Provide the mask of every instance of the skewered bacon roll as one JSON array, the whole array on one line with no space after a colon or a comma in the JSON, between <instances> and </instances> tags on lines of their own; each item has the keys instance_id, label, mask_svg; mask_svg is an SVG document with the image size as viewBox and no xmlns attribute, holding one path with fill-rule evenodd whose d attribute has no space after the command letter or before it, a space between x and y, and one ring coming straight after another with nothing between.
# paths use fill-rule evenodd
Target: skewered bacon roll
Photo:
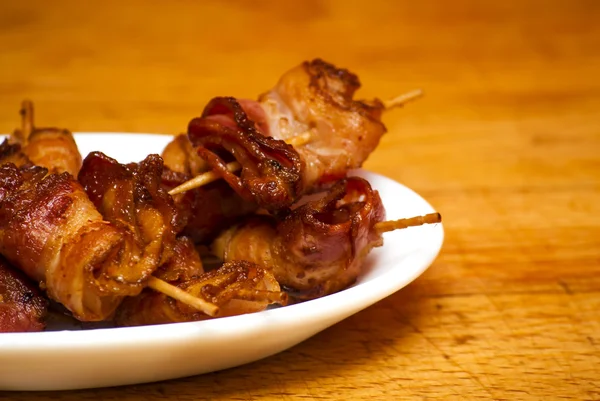
<instances>
[{"instance_id":1,"label":"skewered bacon roll","mask_svg":"<svg viewBox=\"0 0 600 401\"><path fill-rule=\"evenodd\" d=\"M282 292L278 283L269 271L255 264L244 261L231 261L218 268L184 281L178 281L174 282L178 287L195 296L201 298L218 306L220 311L217 317L223 317L257 312L265 309L271 304L276 304L286 305L288 296ZM126 299L118 309L115 319L116 324L122 326L133 326L184 322L206 320L210 317L161 293L145 290L142 294L136 297ZM163 273L163 278L168 276L168 271ZM178 264L172 264L170 268L176 268Z\"/></svg>"},{"instance_id":2,"label":"skewered bacon roll","mask_svg":"<svg viewBox=\"0 0 600 401\"><path fill-rule=\"evenodd\" d=\"M8 139L5 139L0 146L0 165L7 163L12 163L19 167L27 165L31 166L33 164L29 158L25 154L22 150L21 145L17 143L10 143Z\"/></svg>"},{"instance_id":3,"label":"skewered bacon roll","mask_svg":"<svg viewBox=\"0 0 600 401\"><path fill-rule=\"evenodd\" d=\"M346 69L340 69L320 59L307 61L285 73L271 90L261 95L258 101L264 114L262 119L259 111L252 114L258 126L263 127L265 134L281 140L286 140L312 129L312 141L296 150L307 165L304 174L304 183L307 188L318 189L328 185L346 176L347 170L359 168L378 145L381 137L386 133L386 128L381 121L384 104L377 99L366 101L354 100L354 94L361 86L358 76Z\"/></svg>"},{"instance_id":4,"label":"skewered bacon roll","mask_svg":"<svg viewBox=\"0 0 600 401\"><path fill-rule=\"evenodd\" d=\"M294 147L282 141L263 135L257 128L236 99L229 97L218 97L209 102L200 118L193 119L188 125L188 135L200 157L207 161L213 171L217 172L239 194L245 199L254 201L259 205L267 209L280 209L290 206L304 191L302 172L305 166ZM226 164L228 160L223 158L227 153L232 154L243 167L239 176L227 170Z\"/></svg>"},{"instance_id":5,"label":"skewered bacon roll","mask_svg":"<svg viewBox=\"0 0 600 401\"><path fill-rule=\"evenodd\" d=\"M173 254L177 234L184 226L173 200L162 186L163 162L159 155L149 155L141 162L124 165L100 152L92 152L85 159L78 178L88 196L105 220L124 232L125 251L129 254L133 269L123 269L123 265L116 265L105 273L113 280L121 281L130 285L150 276L156 268L169 260Z\"/></svg>"},{"instance_id":6,"label":"skewered bacon roll","mask_svg":"<svg viewBox=\"0 0 600 401\"><path fill-rule=\"evenodd\" d=\"M188 137L200 156L241 195L248 199L252 197L261 207L272 210L289 206L305 193L311 193L328 187L346 175L349 169L360 168L369 155L377 146L386 129L380 118L385 106L380 100L366 101L353 100L354 94L360 86L358 76L317 59L302 64L283 75L275 87L260 96L258 102L228 98L215 98L206 107L201 117L193 119L188 126ZM226 169L224 156L228 152L243 166L239 177ZM312 139L308 144L294 148L282 142L310 131ZM264 136L278 140L266 140Z\"/></svg>"},{"instance_id":7,"label":"skewered bacon roll","mask_svg":"<svg viewBox=\"0 0 600 401\"><path fill-rule=\"evenodd\" d=\"M159 265L164 263L172 256L176 232L181 227L171 198L161 187L162 160L153 154L141 163L124 166L105 156L94 153L87 158L80 173L81 181L87 190L69 174L49 174L46 169L38 166L18 168L11 163L0 166L0 253L30 277L45 287L49 297L62 304L80 321L96 321L108 319L125 296L137 296L145 285L145 281ZM106 215L107 222L97 209Z\"/></svg>"},{"instance_id":8,"label":"skewered bacon roll","mask_svg":"<svg viewBox=\"0 0 600 401\"><path fill-rule=\"evenodd\" d=\"M242 259L257 263L272 271L278 282L297 300L306 300L316 298L342 290L352 284L360 274L365 258L372 248L383 245L382 235L373 227L385 219L385 212L379 195L366 180L356 176L337 182L324 197L318 200L308 202L294 210L282 220L269 216L253 216L243 224L231 228L221 234L212 245L213 253L225 261Z\"/></svg>"},{"instance_id":9,"label":"skewered bacon roll","mask_svg":"<svg viewBox=\"0 0 600 401\"><path fill-rule=\"evenodd\" d=\"M44 320L47 314L48 302L39 289L31 283L29 279L12 266L2 257L0 257L0 333L15 332L35 332L44 330L46 325Z\"/></svg>"},{"instance_id":10,"label":"skewered bacon roll","mask_svg":"<svg viewBox=\"0 0 600 401\"><path fill-rule=\"evenodd\" d=\"M82 163L82 158L77 145L72 134L69 130L51 127L49 128L38 128L34 126L33 105L30 101L24 101L20 111L23 121L23 127L14 131L11 137L12 142L21 144L23 153L36 165L48 168L50 173L58 173L67 172L76 177Z\"/></svg>"},{"instance_id":11,"label":"skewered bacon roll","mask_svg":"<svg viewBox=\"0 0 600 401\"><path fill-rule=\"evenodd\" d=\"M133 285L133 290L114 283L118 289L112 287L105 276L114 266L128 260L123 251L123 231L104 221L78 182L67 173L49 175L45 168L35 166L18 169L12 162L0 166L0 253L29 277L45 288L49 297L64 305L78 319L84 321L102 320L112 313L124 295L135 294L138 285Z\"/></svg>"}]
</instances>

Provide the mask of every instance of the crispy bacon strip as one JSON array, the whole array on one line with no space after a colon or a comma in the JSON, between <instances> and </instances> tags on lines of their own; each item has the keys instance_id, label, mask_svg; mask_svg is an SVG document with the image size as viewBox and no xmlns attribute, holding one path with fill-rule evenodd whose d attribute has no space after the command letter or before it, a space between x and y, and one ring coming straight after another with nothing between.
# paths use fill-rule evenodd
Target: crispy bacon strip
<instances>
[{"instance_id":1,"label":"crispy bacon strip","mask_svg":"<svg viewBox=\"0 0 600 401\"><path fill-rule=\"evenodd\" d=\"M78 178L90 199L104 218L115 226L123 230L126 250L134 262L130 269L124 269L120 263L105 272L111 279L121 281L128 284L150 276L158 266L169 260L173 254L177 234L183 227L183 223L171 198L162 186L163 162L159 155L150 155L141 162L124 165L100 152L92 152L85 159Z\"/></svg>"},{"instance_id":2,"label":"crispy bacon strip","mask_svg":"<svg viewBox=\"0 0 600 401\"><path fill-rule=\"evenodd\" d=\"M46 328L45 318L47 314L48 302L39 289L31 281L12 266L2 257L0 257L0 333L15 332L33 332L42 331Z\"/></svg>"},{"instance_id":3,"label":"crispy bacon strip","mask_svg":"<svg viewBox=\"0 0 600 401\"><path fill-rule=\"evenodd\" d=\"M188 125L188 135L192 144L196 147L198 154L208 163L210 167L229 183L232 188L246 200L255 202L266 209L275 210L289 207L303 191L302 173L304 165L294 148L282 141L263 136L248 117L239 103L232 97L220 97L212 100L206 107L201 117L193 119ZM243 166L239 177L226 168L225 154L231 155Z\"/></svg>"},{"instance_id":4,"label":"crispy bacon strip","mask_svg":"<svg viewBox=\"0 0 600 401\"><path fill-rule=\"evenodd\" d=\"M69 130L56 128L38 128L34 126L34 111L32 102L25 100L22 104L20 112L22 119L22 128L15 130L11 136L11 141L21 144L23 153L36 165L48 168L51 173L58 173L67 172L74 176L76 176L82 163L82 158L77 145L72 134Z\"/></svg>"},{"instance_id":5,"label":"crispy bacon strip","mask_svg":"<svg viewBox=\"0 0 600 401\"><path fill-rule=\"evenodd\" d=\"M307 167L304 172L304 181L307 188L315 190L325 187L346 176L348 170L360 167L377 146L386 129L381 120L384 104L377 99L370 101L354 100L355 93L361 86L358 76L346 69L340 69L320 59L305 62L285 73L273 88L259 97L259 102L264 112L264 120L259 119L259 113L254 113L258 125L270 127L267 134L277 139L286 140L311 129L313 134L311 142L296 149Z\"/></svg>"},{"instance_id":6,"label":"crispy bacon strip","mask_svg":"<svg viewBox=\"0 0 600 401\"><path fill-rule=\"evenodd\" d=\"M220 235L213 243L213 252L224 261L243 259L260 264L273 272L278 282L297 300L313 299L339 291L352 284L360 274L365 258L373 247L381 246L383 242L381 234L373 227L385 219L385 212L379 195L366 180L353 176L337 183L322 199L304 204L279 221L269 216L256 216L251 218L244 224L231 228Z\"/></svg>"},{"instance_id":7,"label":"crispy bacon strip","mask_svg":"<svg viewBox=\"0 0 600 401\"><path fill-rule=\"evenodd\" d=\"M204 270L201 258L195 248L193 241L189 237L181 236L177 238L173 251L173 255L166 263L162 265L154 272L154 276L162 280L175 285L194 279L204 273Z\"/></svg>"},{"instance_id":8,"label":"crispy bacon strip","mask_svg":"<svg viewBox=\"0 0 600 401\"><path fill-rule=\"evenodd\" d=\"M145 286L145 282L157 268L172 257L177 234L182 226L172 199L161 186L162 162L159 156L153 154L139 164L122 165L100 153L93 153L86 160L80 174L81 184L69 174L49 174L46 169L38 166L17 168L13 163L0 166L0 252L31 278L46 287L49 297L64 305L80 321L95 321L108 319L125 296L137 296Z\"/></svg>"},{"instance_id":9,"label":"crispy bacon strip","mask_svg":"<svg viewBox=\"0 0 600 401\"><path fill-rule=\"evenodd\" d=\"M239 193L247 199L254 198L261 207L270 210L277 210L290 205L302 195L323 190L345 176L349 170L359 168L377 146L386 129L380 118L386 105L377 99L366 101L354 100L354 94L360 87L359 79L355 74L345 69L340 69L319 59L301 64L284 74L274 88L261 95L258 101L228 98L217 98L208 104L202 116L193 120L188 127L188 136L200 156ZM283 141L288 141L307 132L311 132L311 142L294 149L293 158L299 160L292 176L284 174L289 171L280 169L281 160L272 153L260 151L260 134ZM240 177L226 170L222 151L232 154L242 167L242 173ZM177 148L180 162L177 167L184 168L188 149L172 144L171 148ZM285 158L289 160L292 153L288 153Z\"/></svg>"},{"instance_id":10,"label":"crispy bacon strip","mask_svg":"<svg viewBox=\"0 0 600 401\"><path fill-rule=\"evenodd\" d=\"M128 287L116 282L109 283L106 279L106 270L116 264L128 262L127 255L123 250L123 231L104 221L78 182L67 173L48 175L47 169L37 166L20 169L11 163L0 166L0 253L33 280L44 286L49 297L62 304L78 319L84 321L103 320L113 312L123 296L138 294L142 287L137 282Z\"/></svg>"},{"instance_id":11,"label":"crispy bacon strip","mask_svg":"<svg viewBox=\"0 0 600 401\"><path fill-rule=\"evenodd\" d=\"M8 139L5 139L0 146L0 165L8 163L12 163L19 167L29 165L27 166L32 166L33 164L23 151L21 145L17 143L10 143Z\"/></svg>"},{"instance_id":12,"label":"crispy bacon strip","mask_svg":"<svg viewBox=\"0 0 600 401\"><path fill-rule=\"evenodd\" d=\"M195 296L219 306L219 317L238 315L256 312L264 310L268 305L277 303L283 305L287 304L287 296L281 290L279 285L271 273L255 264L243 261L231 261L218 269L207 272L195 278L177 283L179 287ZM117 313L115 321L119 326L133 326L182 322L205 320L211 317L172 299L163 294L145 290L141 295L124 301Z\"/></svg>"}]
</instances>

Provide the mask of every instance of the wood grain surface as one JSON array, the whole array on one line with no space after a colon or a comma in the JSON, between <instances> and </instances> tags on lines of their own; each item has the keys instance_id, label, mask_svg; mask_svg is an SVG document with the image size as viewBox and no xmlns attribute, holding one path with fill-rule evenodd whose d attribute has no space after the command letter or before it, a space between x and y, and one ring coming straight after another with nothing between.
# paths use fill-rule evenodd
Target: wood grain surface
<instances>
[{"instance_id":1,"label":"wood grain surface","mask_svg":"<svg viewBox=\"0 0 600 401\"><path fill-rule=\"evenodd\" d=\"M10 132L18 123L18 103L27 96L36 102L38 124L62 126L78 131L180 132L213 95L253 97L270 87L282 72L306 59L320 57L358 73L362 82L361 95L387 98L417 87L427 92L423 100L384 116L389 132L364 166L406 184L430 201L443 215L447 237L442 252L430 269L407 288L283 353L249 365L217 373L160 383L97 390L47 393L0 393L0 398L19 400L129 400L390 399L599 400L600 388L600 1L301 1L108 1L1 2L0 11L0 132Z\"/></svg>"}]
</instances>

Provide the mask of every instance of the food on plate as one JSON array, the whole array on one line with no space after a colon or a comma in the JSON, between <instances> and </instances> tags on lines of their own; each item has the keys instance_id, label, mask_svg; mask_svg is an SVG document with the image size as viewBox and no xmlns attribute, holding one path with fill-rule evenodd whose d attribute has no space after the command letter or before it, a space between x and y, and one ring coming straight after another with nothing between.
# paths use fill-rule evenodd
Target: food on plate
<instances>
[{"instance_id":1,"label":"food on plate","mask_svg":"<svg viewBox=\"0 0 600 401\"><path fill-rule=\"evenodd\" d=\"M45 318L47 314L48 305L48 301L42 294L39 288L20 272L8 263L6 259L0 256L0 333L17 332L31 332L42 331L46 328Z\"/></svg>"},{"instance_id":2,"label":"food on plate","mask_svg":"<svg viewBox=\"0 0 600 401\"><path fill-rule=\"evenodd\" d=\"M196 275L178 282L178 287L191 294L217 306L219 310L218 316L222 317L238 315L262 311L272 304L287 305L287 294L281 290L280 286L270 270L240 259L225 263L217 269ZM132 326L206 320L211 317L198 310L160 293L147 289L138 296L126 299L119 308L114 322L120 326ZM170 272L167 267L166 273Z\"/></svg>"},{"instance_id":3,"label":"food on plate","mask_svg":"<svg viewBox=\"0 0 600 401\"><path fill-rule=\"evenodd\" d=\"M284 74L274 88L259 96L258 101L225 97L213 99L206 107L201 117L195 118L188 124L188 137L193 147L203 159L243 197L253 200L262 207L271 210L289 206L305 194L323 190L345 176L348 170L360 167L378 144L386 129L380 118L384 110L398 106L420 95L420 91L387 103L377 99L366 101L355 100L354 95L360 84L358 77L346 69L340 69L318 58L294 68ZM240 164L241 172L239 176L227 169L225 155L232 155ZM310 138L305 145L292 147L283 143L307 134ZM189 152L190 144L178 147L182 153ZM179 136L174 142L182 141Z\"/></svg>"},{"instance_id":4,"label":"food on plate","mask_svg":"<svg viewBox=\"0 0 600 401\"><path fill-rule=\"evenodd\" d=\"M186 192L172 195L175 205L178 209L181 217L185 222L181 234L191 237L195 243L208 243L221 231L237 221L244 216L255 212L259 208L255 203L246 201L241 197L223 180L219 180ZM189 180L192 176L185 173L177 172L170 169L165 165L162 176L162 186L169 191Z\"/></svg>"},{"instance_id":5,"label":"food on plate","mask_svg":"<svg viewBox=\"0 0 600 401\"><path fill-rule=\"evenodd\" d=\"M105 221L89 199L80 183L67 173L59 174L49 174L47 169L37 166L18 169L14 164L3 164L0 169L0 253L29 277L41 285L49 297L62 304L72 312L75 317L81 320L102 320L110 315L124 296L139 292L137 282L131 286L118 282L110 282L114 266L126 264L131 261L126 251L123 230Z\"/></svg>"},{"instance_id":6,"label":"food on plate","mask_svg":"<svg viewBox=\"0 0 600 401\"><path fill-rule=\"evenodd\" d=\"M123 164L101 152L92 152L83 159L69 130L34 128L32 102L22 103L22 126L0 145L0 255L28 277L25 281L15 281L15 275L0 274L0 296L14 282L34 281L42 291L31 291L35 304L10 300L9 309L20 323L2 325L24 331L43 329L43 316L48 304L41 294L65 307L68 314L82 322L110 322L118 326L128 326L185 322L257 312L275 304L283 306L330 295L351 286L363 271L366 257L372 249L383 245L383 232L442 221L438 213L386 223L385 211L378 192L364 179L347 175L362 164L376 148L387 129L381 120L383 112L418 97L420 92L412 92L389 101L353 99L360 84L357 75L318 59L303 63L285 73L274 87L253 100L217 96L208 103L200 116L189 121L186 134L177 135L160 154L151 154L139 162ZM207 245L220 262L216 268L206 269L198 248Z\"/></svg>"},{"instance_id":7,"label":"food on plate","mask_svg":"<svg viewBox=\"0 0 600 401\"><path fill-rule=\"evenodd\" d=\"M27 100L22 103L20 112L22 119L22 128L15 130L9 139L13 142L21 145L23 153L30 159L33 164L47 168L52 173L58 173L67 172L75 176L81 166L82 158L76 143L72 134L69 130L51 127L52 128L39 128L34 126L34 110L32 102Z\"/></svg>"},{"instance_id":8,"label":"food on plate","mask_svg":"<svg viewBox=\"0 0 600 401\"><path fill-rule=\"evenodd\" d=\"M318 298L338 291L352 284L361 272L364 260L373 247L382 246L383 240L381 233L374 226L385 219L385 211L379 195L366 180L358 177L351 177L338 182L320 199L308 202L294 210L281 219L271 216L253 216L246 221L223 232L213 243L213 252L225 261L243 259L263 264L274 273L276 279L295 299L304 300Z\"/></svg>"}]
</instances>

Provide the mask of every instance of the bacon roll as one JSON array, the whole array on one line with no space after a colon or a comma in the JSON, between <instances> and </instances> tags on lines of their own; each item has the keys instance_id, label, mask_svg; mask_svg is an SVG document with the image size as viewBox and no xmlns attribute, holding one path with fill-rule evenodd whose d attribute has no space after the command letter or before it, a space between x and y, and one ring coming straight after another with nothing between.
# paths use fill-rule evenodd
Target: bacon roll
<instances>
[{"instance_id":1,"label":"bacon roll","mask_svg":"<svg viewBox=\"0 0 600 401\"><path fill-rule=\"evenodd\" d=\"M46 326L45 319L47 315L48 306L48 302L39 288L20 272L12 266L2 257L0 257L0 333L17 332L32 332L43 331Z\"/></svg>"},{"instance_id":2,"label":"bacon roll","mask_svg":"<svg viewBox=\"0 0 600 401\"><path fill-rule=\"evenodd\" d=\"M310 201L299 207L282 219L264 215L251 217L246 221L225 231L213 242L212 251L224 261L243 259L259 264L273 272L276 279L296 301L316 298L342 290L352 284L360 274L365 258L372 248L383 245L383 238L374 226L385 219L385 211L379 195L366 180L356 176L337 182L324 197L315 201Z\"/></svg>"}]
</instances>

